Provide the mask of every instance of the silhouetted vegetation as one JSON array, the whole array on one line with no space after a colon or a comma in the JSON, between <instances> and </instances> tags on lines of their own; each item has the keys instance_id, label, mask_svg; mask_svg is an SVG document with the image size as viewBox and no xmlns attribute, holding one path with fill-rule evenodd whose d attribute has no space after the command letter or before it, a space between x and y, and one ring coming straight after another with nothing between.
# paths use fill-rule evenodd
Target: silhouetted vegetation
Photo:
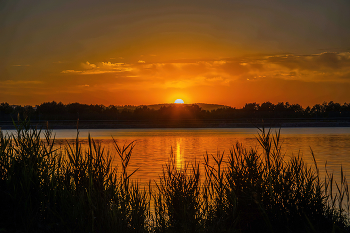
<instances>
[{"instance_id":1,"label":"silhouetted vegetation","mask_svg":"<svg viewBox=\"0 0 350 233\"><path fill-rule=\"evenodd\" d=\"M17 126L17 133L13 135L3 135L0 130L0 199L1 206L0 217L0 230L7 232L142 232L147 230L146 215L149 209L149 199L146 192L139 188L136 183L130 182L126 167L130 159L133 144L121 148L116 144L117 153L122 161L122 171L118 173L111 164L112 158L108 151L104 150L100 145L90 138L88 151L82 151L78 135L75 143L66 145L64 150L54 149L55 139L51 137L51 131L47 130L45 134L45 140L40 138L40 130L30 130L28 122L23 124Z\"/></svg>"},{"instance_id":2,"label":"silhouetted vegetation","mask_svg":"<svg viewBox=\"0 0 350 233\"><path fill-rule=\"evenodd\" d=\"M32 120L40 121L55 120L152 120L187 119L206 119L210 120L225 119L254 119L275 118L279 119L288 118L309 118L318 119L333 118L350 117L350 104L347 103L341 104L330 101L310 107L303 108L298 104L281 103L275 104L267 102L261 104L253 103L247 103L243 108L239 109L228 107L220 108L212 110L204 110L197 105L181 105L175 104L169 105L165 105L157 109L141 106L137 107L133 106L118 106L90 105L75 103L65 105L61 103L51 102L44 103L35 107L29 106L11 106L7 103L0 103L0 120L5 121L11 121L11 119L17 119L17 115L28 117Z\"/></svg>"},{"instance_id":3,"label":"silhouetted vegetation","mask_svg":"<svg viewBox=\"0 0 350 233\"><path fill-rule=\"evenodd\" d=\"M134 171L128 171L127 167L131 158L134 143L121 147L115 143L116 155L121 161L119 171L112 166L113 155L92 139L88 139L89 145L87 151L82 151L78 135L74 144L67 143L65 149L55 149L55 141L50 130L45 131L45 137L41 138L40 130L29 128L29 123L25 122L16 126L17 130L14 135L4 135L0 130L0 230L6 232L349 232L349 191L345 176L341 170L341 183L335 183L332 173L327 173L325 177L320 177L316 163L313 167L306 165L301 155L291 156L288 160L281 152L279 131L274 134L263 129L257 138L263 150L261 154L254 148L246 149L240 143L233 147L229 154L204 155L204 164L187 164L181 169L177 168L175 158L171 157L154 189L138 186L131 178ZM199 166L204 166L206 172L201 175Z\"/></svg>"}]
</instances>

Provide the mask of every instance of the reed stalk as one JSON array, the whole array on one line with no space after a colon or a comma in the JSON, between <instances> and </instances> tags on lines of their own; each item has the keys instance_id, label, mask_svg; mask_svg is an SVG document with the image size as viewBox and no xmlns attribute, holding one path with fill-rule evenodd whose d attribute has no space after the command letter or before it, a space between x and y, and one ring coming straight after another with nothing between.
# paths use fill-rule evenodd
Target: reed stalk
<instances>
[{"instance_id":1,"label":"reed stalk","mask_svg":"<svg viewBox=\"0 0 350 233\"><path fill-rule=\"evenodd\" d=\"M315 157L311 149L314 165L307 165L300 154L287 158L281 151L280 131L273 133L269 130L261 129L257 139L262 149L261 154L256 147L248 149L238 142L228 153L206 154L203 159L203 163L186 163L181 169L176 166L175 156L171 156L153 190L149 187L141 187L131 179L135 171L129 171L128 166L131 161L135 141L120 147L115 140L115 153L106 150L89 136L87 150L82 149L78 130L75 143L66 143L65 149L55 149L55 137L47 127L42 137L41 130L30 127L30 121L15 123L16 133L7 135L0 131L0 231L17 232L210 232L349 232L349 198L349 189L344 171L340 167L340 182L336 182L333 174L327 170L324 178L320 176ZM121 168L113 166L114 153L119 158Z\"/></svg>"}]
</instances>

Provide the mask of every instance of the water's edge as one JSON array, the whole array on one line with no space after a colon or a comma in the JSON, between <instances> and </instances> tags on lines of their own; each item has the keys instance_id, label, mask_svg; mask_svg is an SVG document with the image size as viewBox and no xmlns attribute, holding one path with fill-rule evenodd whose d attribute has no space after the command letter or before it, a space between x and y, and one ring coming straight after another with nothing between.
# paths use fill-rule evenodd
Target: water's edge
<instances>
[{"instance_id":1,"label":"water's edge","mask_svg":"<svg viewBox=\"0 0 350 233\"><path fill-rule=\"evenodd\" d=\"M287 121L280 119L269 119L265 120L248 120L244 121L230 120L191 120L149 121L129 121L125 120L121 121L105 121L101 120L91 121L49 121L48 124L50 129L77 129L75 128L84 129L146 129L169 128L252 128L263 127L267 128L274 127L280 128L301 127L350 127L350 120L329 120L325 119L321 120L305 120L305 121L298 119ZM12 122L0 122L0 129L16 129ZM41 122L32 122L31 125L35 128L47 128L47 121L43 121Z\"/></svg>"}]
</instances>

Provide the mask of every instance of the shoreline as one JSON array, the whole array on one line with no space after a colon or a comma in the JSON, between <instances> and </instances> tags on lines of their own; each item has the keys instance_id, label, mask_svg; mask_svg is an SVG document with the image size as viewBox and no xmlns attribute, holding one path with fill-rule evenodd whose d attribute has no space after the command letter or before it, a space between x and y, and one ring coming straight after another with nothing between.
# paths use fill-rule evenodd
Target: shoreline
<instances>
[{"instance_id":1,"label":"shoreline","mask_svg":"<svg viewBox=\"0 0 350 233\"><path fill-rule=\"evenodd\" d=\"M138 129L161 128L245 128L268 127L288 128L307 127L350 127L350 120L333 120L329 119L315 120L308 121L304 119L303 120L297 119L289 120L289 121L265 119L259 121L255 119L251 121L217 120L185 120L179 121L175 120L165 121L137 121L133 120L127 121L128 120L120 121L105 121L101 120L91 121L79 121L78 128L81 129ZM48 121L49 129L77 129L77 121ZM0 129L7 130L16 129L12 122L6 122L0 122ZM31 122L31 127L35 128L44 129L48 126L45 120L40 122Z\"/></svg>"}]
</instances>

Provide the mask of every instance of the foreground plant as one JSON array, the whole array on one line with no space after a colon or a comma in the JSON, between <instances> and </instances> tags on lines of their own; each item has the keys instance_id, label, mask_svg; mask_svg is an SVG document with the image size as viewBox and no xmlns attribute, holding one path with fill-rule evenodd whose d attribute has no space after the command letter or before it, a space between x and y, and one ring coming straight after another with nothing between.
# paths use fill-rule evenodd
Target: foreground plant
<instances>
[{"instance_id":1,"label":"foreground plant","mask_svg":"<svg viewBox=\"0 0 350 233\"><path fill-rule=\"evenodd\" d=\"M314 166L308 166L299 154L288 159L281 153L280 132L272 133L262 128L257 138L262 150L262 154L256 149L246 149L238 142L226 157L225 153L204 156L204 174L200 173L200 164L187 164L182 168L177 168L174 155L167 163L154 190L143 188L130 179L135 171L128 172L128 168L135 143L131 143L122 147L115 142L116 155L120 158L121 166L120 172L112 166L113 156L89 136L87 150L82 150L78 132L75 143L68 143L64 149L57 149L51 130L46 130L42 140L40 130L30 128L29 122L25 121L16 126L17 130L14 135L4 135L0 130L0 231L15 232L350 232L349 223L349 191L345 175L341 168L341 179L339 183L334 181L333 174L326 171L325 179L321 179L315 158Z\"/></svg>"},{"instance_id":2,"label":"foreground plant","mask_svg":"<svg viewBox=\"0 0 350 233\"><path fill-rule=\"evenodd\" d=\"M342 172L342 180L340 184L333 181L333 176L328 175L324 183L320 180L317 165L315 160L315 168L306 165L301 155L292 156L288 161L281 152L279 131L272 135L269 129L268 133L262 128L257 138L263 150L261 155L254 149L246 150L241 144L237 144L230 152L226 166L221 165L225 154L213 156L214 165L209 164L209 155L205 159L206 177L208 185L207 189L209 194L207 222L208 228L213 229L213 225L224 232L228 229L237 230L241 232L255 232L259 231L278 232L341 232L349 230L348 213L344 208L344 202L349 203L349 192L345 177ZM332 195L331 186L337 186L337 194Z\"/></svg>"},{"instance_id":3,"label":"foreground plant","mask_svg":"<svg viewBox=\"0 0 350 233\"><path fill-rule=\"evenodd\" d=\"M161 175L159 183L156 183L157 187L157 191L154 195L155 211L155 218L156 222L155 227L155 232L199 232L202 226L203 213L201 212L200 185L200 181L199 164L186 164L185 167L180 169L176 167L176 163L175 158L172 154L168 164L165 165L162 176Z\"/></svg>"},{"instance_id":4,"label":"foreground plant","mask_svg":"<svg viewBox=\"0 0 350 233\"><path fill-rule=\"evenodd\" d=\"M29 128L29 122L23 122L17 129L16 135L6 135L0 134L0 194L1 209L0 214L0 229L12 232L100 232L144 232L148 230L147 219L149 208L149 202L146 193L138 188L137 183L130 182L125 163L120 174L112 166L112 156L89 136L88 141L89 145L87 151L82 151L78 135L74 144L67 144L66 150L58 151L54 149L55 140L50 137L51 131L46 131L44 140L40 139L41 131ZM133 148L131 144L120 149L116 144L120 158L130 157Z\"/></svg>"}]
</instances>

